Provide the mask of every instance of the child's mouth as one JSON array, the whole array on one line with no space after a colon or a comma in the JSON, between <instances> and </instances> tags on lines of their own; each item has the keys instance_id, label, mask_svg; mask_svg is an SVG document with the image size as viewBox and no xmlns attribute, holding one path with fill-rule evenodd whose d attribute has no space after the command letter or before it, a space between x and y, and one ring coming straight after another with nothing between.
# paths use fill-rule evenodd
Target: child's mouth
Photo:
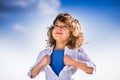
<instances>
[{"instance_id":1,"label":"child's mouth","mask_svg":"<svg viewBox=\"0 0 120 80\"><path fill-rule=\"evenodd\" d=\"M61 34L63 33L59 32L54 33L56 34L63 35Z\"/></svg>"}]
</instances>

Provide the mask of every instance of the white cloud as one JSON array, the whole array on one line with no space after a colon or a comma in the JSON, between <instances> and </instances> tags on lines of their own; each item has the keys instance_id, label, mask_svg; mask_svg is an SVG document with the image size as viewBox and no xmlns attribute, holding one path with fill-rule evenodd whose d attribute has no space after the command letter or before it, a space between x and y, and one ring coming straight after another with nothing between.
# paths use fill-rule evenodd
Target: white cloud
<instances>
[{"instance_id":1,"label":"white cloud","mask_svg":"<svg viewBox=\"0 0 120 80\"><path fill-rule=\"evenodd\" d=\"M1 9L2 12L7 11L11 13L11 12L15 12L18 11L16 12L21 11L19 12L24 11L31 11L32 10L33 12L35 12L33 11L38 12L38 14L42 15L46 15L53 14L59 11L60 5L60 0L2 0L2 11Z\"/></svg>"},{"instance_id":2,"label":"white cloud","mask_svg":"<svg viewBox=\"0 0 120 80\"><path fill-rule=\"evenodd\" d=\"M2 5L3 3L4 7L16 7L25 8L32 3L30 2L32 1L26 0L2 0Z\"/></svg>"},{"instance_id":3,"label":"white cloud","mask_svg":"<svg viewBox=\"0 0 120 80\"><path fill-rule=\"evenodd\" d=\"M26 32L26 29L24 27L19 24L14 24L13 28L15 31Z\"/></svg>"},{"instance_id":4,"label":"white cloud","mask_svg":"<svg viewBox=\"0 0 120 80\"><path fill-rule=\"evenodd\" d=\"M58 8L59 10L60 5L60 1L58 0L40 0L39 4L38 5L38 9L40 13L40 14L45 15L43 14L47 15L45 14L51 14L57 12Z\"/></svg>"},{"instance_id":5,"label":"white cloud","mask_svg":"<svg viewBox=\"0 0 120 80\"><path fill-rule=\"evenodd\" d=\"M14 1L12 4L12 6L23 7L21 8L25 8L30 4L25 0L16 0L18 1Z\"/></svg>"}]
</instances>

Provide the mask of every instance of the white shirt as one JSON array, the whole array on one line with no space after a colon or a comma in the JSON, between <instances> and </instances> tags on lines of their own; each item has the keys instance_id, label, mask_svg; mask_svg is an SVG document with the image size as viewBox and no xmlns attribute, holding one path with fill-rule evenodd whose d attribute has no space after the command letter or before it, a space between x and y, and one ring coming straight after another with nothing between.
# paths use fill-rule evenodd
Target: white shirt
<instances>
[{"instance_id":1,"label":"white shirt","mask_svg":"<svg viewBox=\"0 0 120 80\"><path fill-rule=\"evenodd\" d=\"M48 65L44 67L40 70L42 71L46 72L45 73L46 80L73 80L71 78L72 74L74 74L77 70L77 68L70 66L64 66L64 67L59 74L59 75L58 77L52 69L50 65ZM95 72L96 67L92 61L90 59L86 53L84 53L83 49L77 49L79 48L71 49L67 48L69 47L65 47L64 55L66 55L66 54L70 56L74 59L87 64L88 67L93 67L93 68ZM33 65L28 73L28 76L31 77L31 71L33 67L37 65L42 58L46 55L47 55L51 56L53 49L53 47L52 47L45 49L39 53L38 57L35 64Z\"/></svg>"}]
</instances>

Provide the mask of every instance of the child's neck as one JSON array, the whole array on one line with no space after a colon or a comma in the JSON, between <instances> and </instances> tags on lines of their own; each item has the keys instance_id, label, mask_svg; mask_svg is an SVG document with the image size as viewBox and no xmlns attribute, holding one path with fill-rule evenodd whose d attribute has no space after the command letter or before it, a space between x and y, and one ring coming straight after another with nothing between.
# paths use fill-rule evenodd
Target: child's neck
<instances>
[{"instance_id":1,"label":"child's neck","mask_svg":"<svg viewBox=\"0 0 120 80\"><path fill-rule=\"evenodd\" d=\"M65 45L65 43L56 43L54 50L55 49L64 49Z\"/></svg>"}]
</instances>

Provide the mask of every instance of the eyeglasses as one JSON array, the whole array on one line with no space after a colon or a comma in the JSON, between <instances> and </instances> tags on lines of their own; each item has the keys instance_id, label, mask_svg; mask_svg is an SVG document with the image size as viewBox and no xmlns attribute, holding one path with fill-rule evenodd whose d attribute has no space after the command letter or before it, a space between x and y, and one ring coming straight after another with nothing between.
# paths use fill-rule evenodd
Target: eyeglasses
<instances>
[{"instance_id":1,"label":"eyeglasses","mask_svg":"<svg viewBox=\"0 0 120 80\"><path fill-rule=\"evenodd\" d=\"M59 29L67 31L68 29L68 27L67 26L63 26L53 25L54 29Z\"/></svg>"}]
</instances>

